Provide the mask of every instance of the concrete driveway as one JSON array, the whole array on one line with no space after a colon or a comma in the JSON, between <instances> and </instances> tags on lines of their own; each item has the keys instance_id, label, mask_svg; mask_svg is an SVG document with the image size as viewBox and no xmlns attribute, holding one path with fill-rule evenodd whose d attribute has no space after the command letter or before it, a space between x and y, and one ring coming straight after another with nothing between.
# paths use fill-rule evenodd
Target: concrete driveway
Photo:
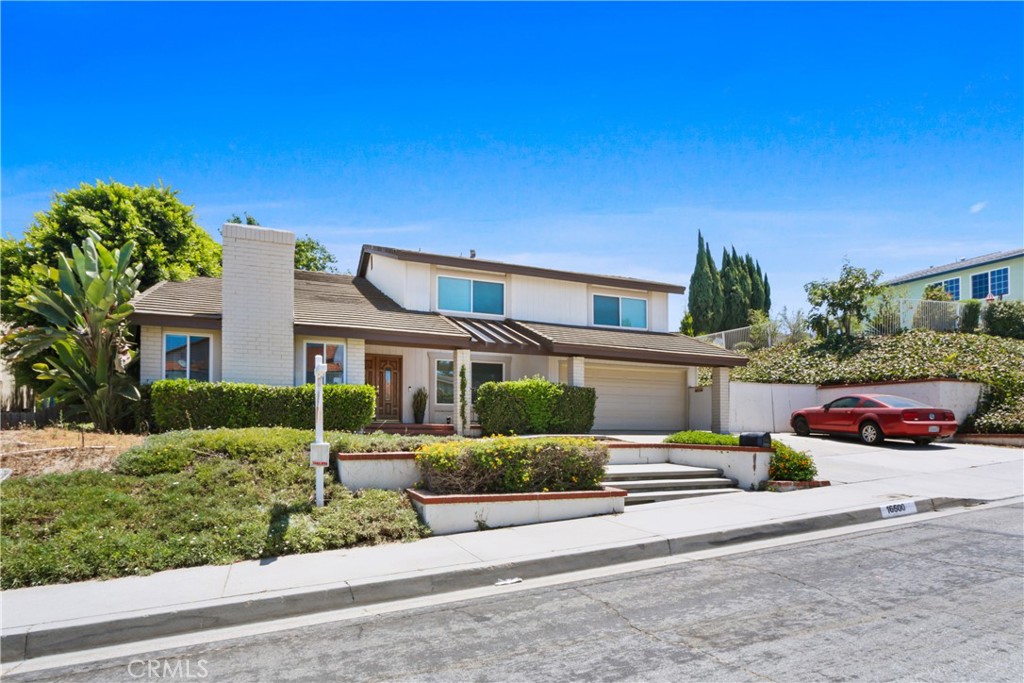
<instances>
[{"instance_id":1,"label":"concrete driveway","mask_svg":"<svg viewBox=\"0 0 1024 683\"><path fill-rule=\"evenodd\" d=\"M1024 495L1024 449L960 443L939 442L923 447L900 441L888 441L878 446L866 446L853 439L814 436L802 437L789 433L773 434L773 438L812 455L819 470L819 478L831 481L834 485L885 482L889 488L894 480L906 480L908 487L920 491L922 485L935 491L932 495L956 495L986 500ZM983 490L967 481L981 474L989 485ZM973 477L965 477L968 471Z\"/></svg>"}]
</instances>

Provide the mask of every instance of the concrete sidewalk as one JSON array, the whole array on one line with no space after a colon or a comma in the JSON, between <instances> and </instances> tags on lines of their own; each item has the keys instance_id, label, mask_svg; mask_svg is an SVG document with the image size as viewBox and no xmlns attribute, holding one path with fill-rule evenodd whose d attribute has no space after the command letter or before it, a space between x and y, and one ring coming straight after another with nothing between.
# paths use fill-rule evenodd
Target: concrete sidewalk
<instances>
[{"instance_id":1,"label":"concrete sidewalk","mask_svg":"<svg viewBox=\"0 0 1024 683\"><path fill-rule=\"evenodd\" d=\"M531 578L601 566L662 557L751 540L877 521L889 504L913 502L917 512L1024 496L1024 451L976 445L939 445L924 449L894 446L868 448L848 442L816 440L783 435L781 440L813 452L822 478L834 480L831 487L787 493L744 493L654 504L628 509L624 514L431 538L412 543L352 549L162 572L149 576L11 590L2 592L2 661L7 662L210 629L490 585L503 578Z\"/></svg>"}]
</instances>

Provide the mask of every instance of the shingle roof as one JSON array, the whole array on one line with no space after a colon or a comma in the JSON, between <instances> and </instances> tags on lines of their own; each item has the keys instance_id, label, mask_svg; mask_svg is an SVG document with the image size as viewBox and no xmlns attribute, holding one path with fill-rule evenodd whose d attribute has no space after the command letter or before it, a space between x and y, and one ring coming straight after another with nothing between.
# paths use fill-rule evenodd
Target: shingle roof
<instances>
[{"instance_id":1,"label":"shingle roof","mask_svg":"<svg viewBox=\"0 0 1024 683\"><path fill-rule=\"evenodd\" d=\"M436 313L405 310L362 277L295 271L294 288L294 329L299 334L355 337L377 342L433 348L470 348L474 350L555 355L584 355L590 358L673 364L732 367L747 364L744 356L680 334L582 327L510 320L493 320L443 316ZM180 282L163 282L138 295L133 301L136 309L133 319L136 324L220 328L222 314L221 279L200 277Z\"/></svg>"},{"instance_id":2,"label":"shingle roof","mask_svg":"<svg viewBox=\"0 0 1024 683\"><path fill-rule=\"evenodd\" d=\"M342 275L295 271L295 304L294 322L298 331L310 331L315 328L356 331L377 331L383 333L402 333L422 337L435 337L437 341L466 348L471 336L438 313L408 311L401 307L364 278ZM360 337L373 338L360 333ZM386 341L378 335L377 340Z\"/></svg>"},{"instance_id":3,"label":"shingle roof","mask_svg":"<svg viewBox=\"0 0 1024 683\"><path fill-rule=\"evenodd\" d=\"M747 360L745 356L681 334L571 326L546 323L514 321L515 326L546 341L545 345L551 353L559 355L583 355L588 357L621 360L635 360L686 365L723 366L732 367L746 365Z\"/></svg>"},{"instance_id":4,"label":"shingle roof","mask_svg":"<svg viewBox=\"0 0 1024 683\"><path fill-rule=\"evenodd\" d=\"M975 267L1024 255L1024 248L991 253L939 266L935 266L912 272L886 281L882 284L890 285L899 284L936 276L946 273Z\"/></svg>"},{"instance_id":5,"label":"shingle roof","mask_svg":"<svg viewBox=\"0 0 1024 683\"><path fill-rule=\"evenodd\" d=\"M593 274L513 264L483 259L459 257L424 252L371 245L363 245L357 274L361 277L365 277L367 272L371 255L378 254L400 260L495 273L524 275L559 280L594 284L611 287L682 294L687 290L683 285L619 276Z\"/></svg>"}]
</instances>

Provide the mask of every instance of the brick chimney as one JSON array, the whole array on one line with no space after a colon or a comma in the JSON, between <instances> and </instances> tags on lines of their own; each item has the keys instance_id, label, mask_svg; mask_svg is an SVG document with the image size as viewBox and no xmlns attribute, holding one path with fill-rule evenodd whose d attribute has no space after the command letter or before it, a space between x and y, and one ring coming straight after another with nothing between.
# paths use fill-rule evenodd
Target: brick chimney
<instances>
[{"instance_id":1,"label":"brick chimney","mask_svg":"<svg viewBox=\"0 0 1024 683\"><path fill-rule=\"evenodd\" d=\"M292 385L294 381L294 233L261 227L227 223L222 227L223 249L222 292L223 304L222 331L222 376L225 381L258 383L272 385Z\"/></svg>"}]
</instances>

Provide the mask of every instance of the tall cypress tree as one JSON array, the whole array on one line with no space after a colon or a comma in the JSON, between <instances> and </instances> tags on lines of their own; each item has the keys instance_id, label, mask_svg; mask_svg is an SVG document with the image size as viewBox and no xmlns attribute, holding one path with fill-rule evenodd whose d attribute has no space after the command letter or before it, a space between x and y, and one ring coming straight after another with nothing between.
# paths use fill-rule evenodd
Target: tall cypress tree
<instances>
[{"instance_id":1,"label":"tall cypress tree","mask_svg":"<svg viewBox=\"0 0 1024 683\"><path fill-rule=\"evenodd\" d=\"M763 311L764 299L763 278L759 266L756 265L749 253L745 255L745 263L748 276L751 282L751 294L749 302L749 310Z\"/></svg>"},{"instance_id":2,"label":"tall cypress tree","mask_svg":"<svg viewBox=\"0 0 1024 683\"><path fill-rule=\"evenodd\" d=\"M724 329L722 325L724 314L724 296L720 272L716 266L714 258L711 252L710 244L705 243L705 261L708 267L710 274L712 297L712 314L709 320L709 332L715 332Z\"/></svg>"},{"instance_id":3,"label":"tall cypress tree","mask_svg":"<svg viewBox=\"0 0 1024 683\"><path fill-rule=\"evenodd\" d=\"M764 311L766 314L770 313L771 305L771 291L768 279L767 273L764 273L763 278L764 289L765 295Z\"/></svg>"},{"instance_id":4,"label":"tall cypress tree","mask_svg":"<svg viewBox=\"0 0 1024 683\"><path fill-rule=\"evenodd\" d=\"M713 331L715 312L714 290L712 280L712 274L706 256L705 242L700 231L698 237L698 247L695 266L691 276L689 290L688 309L692 319L694 334L703 334Z\"/></svg>"}]
</instances>

